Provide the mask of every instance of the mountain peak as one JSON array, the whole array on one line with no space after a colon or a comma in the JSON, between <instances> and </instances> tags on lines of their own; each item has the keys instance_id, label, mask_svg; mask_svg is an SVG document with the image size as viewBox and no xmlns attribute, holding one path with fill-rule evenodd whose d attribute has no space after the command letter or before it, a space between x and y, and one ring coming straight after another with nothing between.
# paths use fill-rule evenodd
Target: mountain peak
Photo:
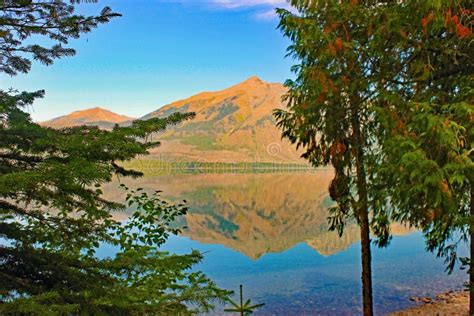
<instances>
[{"instance_id":1,"label":"mountain peak","mask_svg":"<svg viewBox=\"0 0 474 316\"><path fill-rule=\"evenodd\" d=\"M219 92L234 94L237 91L243 91L247 94L260 94L263 90L267 90L270 84L264 81L260 78L257 76L252 76L241 82Z\"/></svg>"},{"instance_id":2,"label":"mountain peak","mask_svg":"<svg viewBox=\"0 0 474 316\"><path fill-rule=\"evenodd\" d=\"M87 109L75 111L67 115L61 116L48 121L42 122L39 124L46 126L57 128L72 126L87 125L95 125L100 127L107 128L113 127L114 124L122 123L133 119L133 118L115 113L106 109L99 107L95 107Z\"/></svg>"},{"instance_id":3,"label":"mountain peak","mask_svg":"<svg viewBox=\"0 0 474 316\"><path fill-rule=\"evenodd\" d=\"M248 78L239 84L237 84L238 86L241 85L254 85L252 86L258 85L267 84L267 83L257 76L253 76Z\"/></svg>"},{"instance_id":4,"label":"mountain peak","mask_svg":"<svg viewBox=\"0 0 474 316\"><path fill-rule=\"evenodd\" d=\"M94 107L82 110L78 110L71 113L71 114L74 113L110 113L115 114L115 113L111 111L98 106Z\"/></svg>"},{"instance_id":5,"label":"mountain peak","mask_svg":"<svg viewBox=\"0 0 474 316\"><path fill-rule=\"evenodd\" d=\"M112 112L108 110L98 106L95 107L93 107L82 111L103 111Z\"/></svg>"},{"instance_id":6,"label":"mountain peak","mask_svg":"<svg viewBox=\"0 0 474 316\"><path fill-rule=\"evenodd\" d=\"M263 82L263 80L257 76L252 76L250 77L243 82Z\"/></svg>"}]
</instances>

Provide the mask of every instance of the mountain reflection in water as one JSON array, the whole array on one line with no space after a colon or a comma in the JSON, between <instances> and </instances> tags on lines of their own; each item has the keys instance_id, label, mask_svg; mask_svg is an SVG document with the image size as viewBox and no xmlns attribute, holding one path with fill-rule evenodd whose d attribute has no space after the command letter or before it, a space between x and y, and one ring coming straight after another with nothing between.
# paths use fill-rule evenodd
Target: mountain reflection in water
<instances>
[{"instance_id":1,"label":"mountain reflection in water","mask_svg":"<svg viewBox=\"0 0 474 316\"><path fill-rule=\"evenodd\" d=\"M242 282L253 301L267 303L257 314L286 315L351 315L360 313L360 284L359 231L356 225L348 225L341 239L335 232L328 232L327 209L332 203L326 191L333 176L333 170L318 170L311 173L216 174L180 174L145 177L124 182L131 188L141 187L150 192L161 189L163 197L175 202L186 200L190 211L180 224L187 227L180 236L171 238L164 248L175 253L186 253L193 249L197 249L205 253L203 262L197 268L202 270L224 288L236 290ZM414 303L407 299L412 296L430 296L442 291L461 287L466 277L465 272L457 271L449 276L445 274L442 260L424 251L424 243L420 234L400 225L393 225L392 232L396 235L408 235L403 237L395 237L388 249L378 250L374 245L374 289L376 313L380 314L408 307ZM118 201L123 200L124 194L116 182L104 187L105 197ZM128 214L114 214L125 219ZM214 313L221 314L222 308Z\"/></svg>"},{"instance_id":2,"label":"mountain reflection in water","mask_svg":"<svg viewBox=\"0 0 474 316\"><path fill-rule=\"evenodd\" d=\"M333 171L324 169L311 173L260 174L208 174L186 175L167 175L160 177L147 177L127 182L130 187L140 187L147 191L162 190L165 198L178 202L184 199L191 210L182 224L186 227L182 234L202 243L220 244L240 252L253 259L257 259L266 253L279 253L303 241L322 255L330 255L345 249L359 239L359 230L353 225L347 227L346 232L340 239L335 232L328 232L327 209L333 203L327 193L328 186L333 176ZM107 196L120 201L120 190L115 190L114 186L106 188ZM396 227L396 232L408 232L408 228Z\"/></svg>"}]
</instances>

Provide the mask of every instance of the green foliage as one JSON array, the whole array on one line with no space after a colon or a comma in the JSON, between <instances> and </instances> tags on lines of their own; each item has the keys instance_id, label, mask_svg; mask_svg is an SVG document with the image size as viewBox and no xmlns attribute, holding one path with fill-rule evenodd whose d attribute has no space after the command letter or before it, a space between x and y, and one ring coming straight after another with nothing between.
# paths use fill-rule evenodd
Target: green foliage
<instances>
[{"instance_id":1,"label":"green foliage","mask_svg":"<svg viewBox=\"0 0 474 316\"><path fill-rule=\"evenodd\" d=\"M73 4L64 1L18 0L1 0L0 5L0 42L1 60L0 71L12 75L19 73L27 73L32 66L28 56L48 66L55 59L76 54L74 49L63 47L62 44L67 44L70 38L79 38L81 34L90 32L100 24L108 23L112 18L121 16L106 6L97 16L86 16L74 14L75 8ZM35 44L24 44L31 38L42 36L49 38L55 45L46 47Z\"/></svg>"},{"instance_id":2,"label":"green foliage","mask_svg":"<svg viewBox=\"0 0 474 316\"><path fill-rule=\"evenodd\" d=\"M373 43L378 52L372 55L377 61L378 69L374 70L374 83L377 87L377 113L384 129L379 134L380 145L385 155L379 170L380 183L385 184L395 211L393 217L421 228L427 239L428 250L437 250L437 254L446 258L448 270L452 270L456 261L456 247L459 241L466 241L472 221L471 217L474 181L473 144L474 140L474 111L472 79L474 75L472 2L460 1L408 1L401 4L388 4L379 10L387 17L384 23L374 26L374 34L380 34Z\"/></svg>"},{"instance_id":3,"label":"green foliage","mask_svg":"<svg viewBox=\"0 0 474 316\"><path fill-rule=\"evenodd\" d=\"M131 159L141 154L146 154L150 144L137 141L137 137L141 137L150 132L161 131L168 122L175 123L190 116L180 113L166 119L154 120L155 129L146 124L146 131L141 130L142 124L134 124L130 127L116 127L110 132L91 127L81 127L56 130L45 128L31 122L28 115L14 104L28 106L33 100L33 94L11 95L3 92L0 96L3 119L0 131L2 142L0 187L1 235L5 241L0 249L1 265L1 313L28 312L45 303L51 313L73 311L77 313L110 313L139 314L147 312L167 314L171 312L190 313L189 305L194 304L198 310L209 310L212 300L224 298L228 293L221 290L199 272L191 272L191 267L203 258L196 252L182 256L170 255L157 250L168 236L180 232L172 224L176 218L186 213L187 209L184 205L170 205L159 198L158 193L152 196L139 192L130 191L127 196L128 207L138 209L125 224L114 220L109 212L123 209L123 205L102 200L100 186L111 180L114 174L139 176L141 173L118 166L115 162ZM96 248L104 244L119 247L120 251L112 258L99 259L95 255Z\"/></svg>"},{"instance_id":4,"label":"green foliage","mask_svg":"<svg viewBox=\"0 0 474 316\"><path fill-rule=\"evenodd\" d=\"M453 258L453 252L445 252L452 247L445 243L466 228L470 188L472 184L472 115L472 75L474 70L472 50L472 5L467 1L405 1L401 3L380 1L290 1L300 14L280 10L281 21L280 28L292 41L288 54L301 62L293 68L297 75L296 80L287 82L289 111L276 111L275 115L285 137L305 149L305 157L317 166L332 163L336 170L336 176L329 191L338 204L333 210L332 225L341 232L350 209L357 204L353 196L361 194L351 188L356 184L352 171L357 167L353 159L357 144L354 140L357 122L361 124L361 144L365 157L370 208L373 216L372 227L374 234L380 236L379 243L386 244L388 240L388 222L392 219L404 221L422 228L428 238L428 249L439 249L440 254Z\"/></svg>"},{"instance_id":5,"label":"green foliage","mask_svg":"<svg viewBox=\"0 0 474 316\"><path fill-rule=\"evenodd\" d=\"M299 62L293 69L297 75L295 80L287 81L289 111L276 111L275 115L285 137L305 149L304 157L316 165L333 164L337 174L329 189L331 196L338 204L332 211L332 227L341 233L348 217L353 216L361 223L361 206L367 204L371 217L372 234L379 237L378 243L384 245L389 241L389 224L391 220L401 221L420 228L427 238L427 247L447 259L448 269L452 269L456 261L456 247L460 241L467 241L470 233L474 238L472 222L474 211L473 119L474 115L472 79L474 73L472 1L456 0L418 1L302 1L294 0L290 3L297 9L297 13L279 9L281 30L292 42L288 54ZM471 284L474 280L474 269L471 269ZM367 191L361 190L365 181Z\"/></svg>"},{"instance_id":6,"label":"green foliage","mask_svg":"<svg viewBox=\"0 0 474 316\"><path fill-rule=\"evenodd\" d=\"M265 305L264 303L252 305L251 300L247 299L244 304L243 297L243 287L244 286L240 285L240 304L230 299L228 300L229 302L233 307L234 308L228 308L223 311L228 312L235 312L240 313L241 316L252 314L256 309Z\"/></svg>"},{"instance_id":7,"label":"green foliage","mask_svg":"<svg viewBox=\"0 0 474 316\"><path fill-rule=\"evenodd\" d=\"M300 62L292 68L297 75L295 80L287 80L286 85L289 89L286 99L288 103L288 110L276 110L274 114L284 136L304 150L303 157L316 166L332 164L336 171L336 175L329 189L332 199L337 202L337 206L331 209L332 213L330 220L333 228L342 233L345 223L352 218L360 219L360 212L372 214L371 224L376 230L380 245L387 245L389 238L389 228L385 220L387 198L380 191L373 179L374 167L379 161L377 140L374 136L378 133L379 124L375 119L373 106L374 94L368 70L371 66L370 53L372 49L370 45L371 35L367 31L376 17L377 9L368 4L356 5L356 2L324 1L313 2L301 1L290 1L299 12L296 14L286 10L278 10L281 18L280 29L293 43L288 49L288 55Z\"/></svg>"},{"instance_id":8,"label":"green foliage","mask_svg":"<svg viewBox=\"0 0 474 316\"><path fill-rule=\"evenodd\" d=\"M33 123L26 109L32 105L35 99L44 96L44 90L32 93L0 90L0 239L0 315L99 315L190 314L210 310L214 301L225 299L229 293L220 289L201 273L191 269L203 258L196 250L186 255L173 255L159 250L170 234L180 233L173 222L188 211L184 204L172 205L161 199L158 192L150 196L138 189L127 193L127 207L136 210L128 221L121 222L113 218L110 212L123 210L125 205L102 199L101 186L116 176L142 176L141 172L123 167L123 163L147 153L150 148L158 146L159 142L151 140L151 136L170 126L194 117L194 113L176 113L167 117L134 122L128 127L116 126L109 131L83 126L56 130ZM71 55L74 51L57 45L47 49L38 45L24 45L21 41L36 39L38 35L63 43L118 15L106 7L99 16L85 17L73 15L74 7L62 1L0 1L0 71L12 75L30 70L30 57L49 65L55 58ZM101 258L95 253L100 246L114 247L117 251L112 257Z\"/></svg>"},{"instance_id":9,"label":"green foliage","mask_svg":"<svg viewBox=\"0 0 474 316\"><path fill-rule=\"evenodd\" d=\"M333 0L317 1L291 0L291 4L296 10L292 11L279 9L280 21L279 28L291 41L287 54L297 62L292 68L297 78L285 82L289 93L285 94L288 110L278 110L274 112L278 127L282 129L283 135L303 150L303 157L315 166L331 164L335 170L335 176L329 187L330 196L337 204L330 209L329 223L331 229L336 230L341 235L347 222L355 219L361 228L362 282L363 309L364 315L372 315L371 244L370 232L377 238L376 243L380 246L387 246L390 240L390 217L389 198L376 178L376 169L381 160L378 138L380 123L376 114L374 103L377 99L377 92L374 82L372 69L377 67L373 58L374 50L372 43L375 39L372 31L374 23L380 23L382 2L372 1L345 1Z\"/></svg>"}]
</instances>

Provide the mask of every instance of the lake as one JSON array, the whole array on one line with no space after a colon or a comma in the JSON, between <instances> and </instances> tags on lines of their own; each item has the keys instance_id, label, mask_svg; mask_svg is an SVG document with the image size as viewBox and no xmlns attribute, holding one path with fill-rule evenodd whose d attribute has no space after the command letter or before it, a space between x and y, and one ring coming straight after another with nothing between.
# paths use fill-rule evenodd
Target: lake
<instances>
[{"instance_id":1,"label":"lake","mask_svg":"<svg viewBox=\"0 0 474 316\"><path fill-rule=\"evenodd\" d=\"M257 311L254 315L356 315L361 313L360 264L359 231L356 225L348 225L341 239L336 233L328 231L327 218L327 208L333 204L327 193L327 188L333 175L333 171L321 169L310 172L248 173L157 174L134 180L127 180L126 184L132 188L141 187L149 191L162 190L164 198L177 202L186 200L191 212L179 223L186 227L181 236L172 236L162 249L177 253L186 253L195 248L204 253L204 261L195 268L202 270L220 286L237 292L240 283L244 285L244 296L251 298L254 303L265 302L265 306ZM415 296L434 296L440 292L462 288L463 282L467 280L466 272L458 269L448 276L444 271L443 260L426 251L423 239L420 233L400 225L393 225L394 238L387 249L373 248L374 301L376 314L381 315L415 305L409 298ZM119 201L124 193L117 188L117 182L106 186L106 197ZM223 314L223 306L218 306L213 315ZM115 214L120 217L126 218L126 214Z\"/></svg>"}]
</instances>

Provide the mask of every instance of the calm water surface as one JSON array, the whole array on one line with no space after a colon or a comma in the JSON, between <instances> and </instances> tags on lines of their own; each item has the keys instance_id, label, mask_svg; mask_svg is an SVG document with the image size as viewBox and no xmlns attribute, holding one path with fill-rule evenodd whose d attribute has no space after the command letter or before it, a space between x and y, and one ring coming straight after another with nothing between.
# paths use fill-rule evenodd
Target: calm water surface
<instances>
[{"instance_id":1,"label":"calm water surface","mask_svg":"<svg viewBox=\"0 0 474 316\"><path fill-rule=\"evenodd\" d=\"M149 176L126 183L132 187L142 187L149 191L162 190L166 198L175 201L186 200L191 210L182 223L187 228L180 237L171 237L163 249L176 253L187 253L193 248L205 253L205 259L197 268L204 272L220 286L237 292L239 284L244 284L244 295L256 303L265 302L265 306L257 311L255 315L360 315L360 252L358 230L354 225L348 226L342 239L327 230L327 209L332 203L326 192L333 173L329 170L320 170L312 173L262 174L198 174ZM419 233L396 224L392 229L395 235L389 249L374 249L373 262L375 308L376 314L381 315L413 305L409 298L413 296L433 296L439 292L461 288L466 278L465 272L457 270L451 275L445 274L442 260L425 251L422 237ZM122 193L114 183L106 188L108 198L121 199ZM220 315L224 309L220 305L213 314Z\"/></svg>"}]
</instances>

